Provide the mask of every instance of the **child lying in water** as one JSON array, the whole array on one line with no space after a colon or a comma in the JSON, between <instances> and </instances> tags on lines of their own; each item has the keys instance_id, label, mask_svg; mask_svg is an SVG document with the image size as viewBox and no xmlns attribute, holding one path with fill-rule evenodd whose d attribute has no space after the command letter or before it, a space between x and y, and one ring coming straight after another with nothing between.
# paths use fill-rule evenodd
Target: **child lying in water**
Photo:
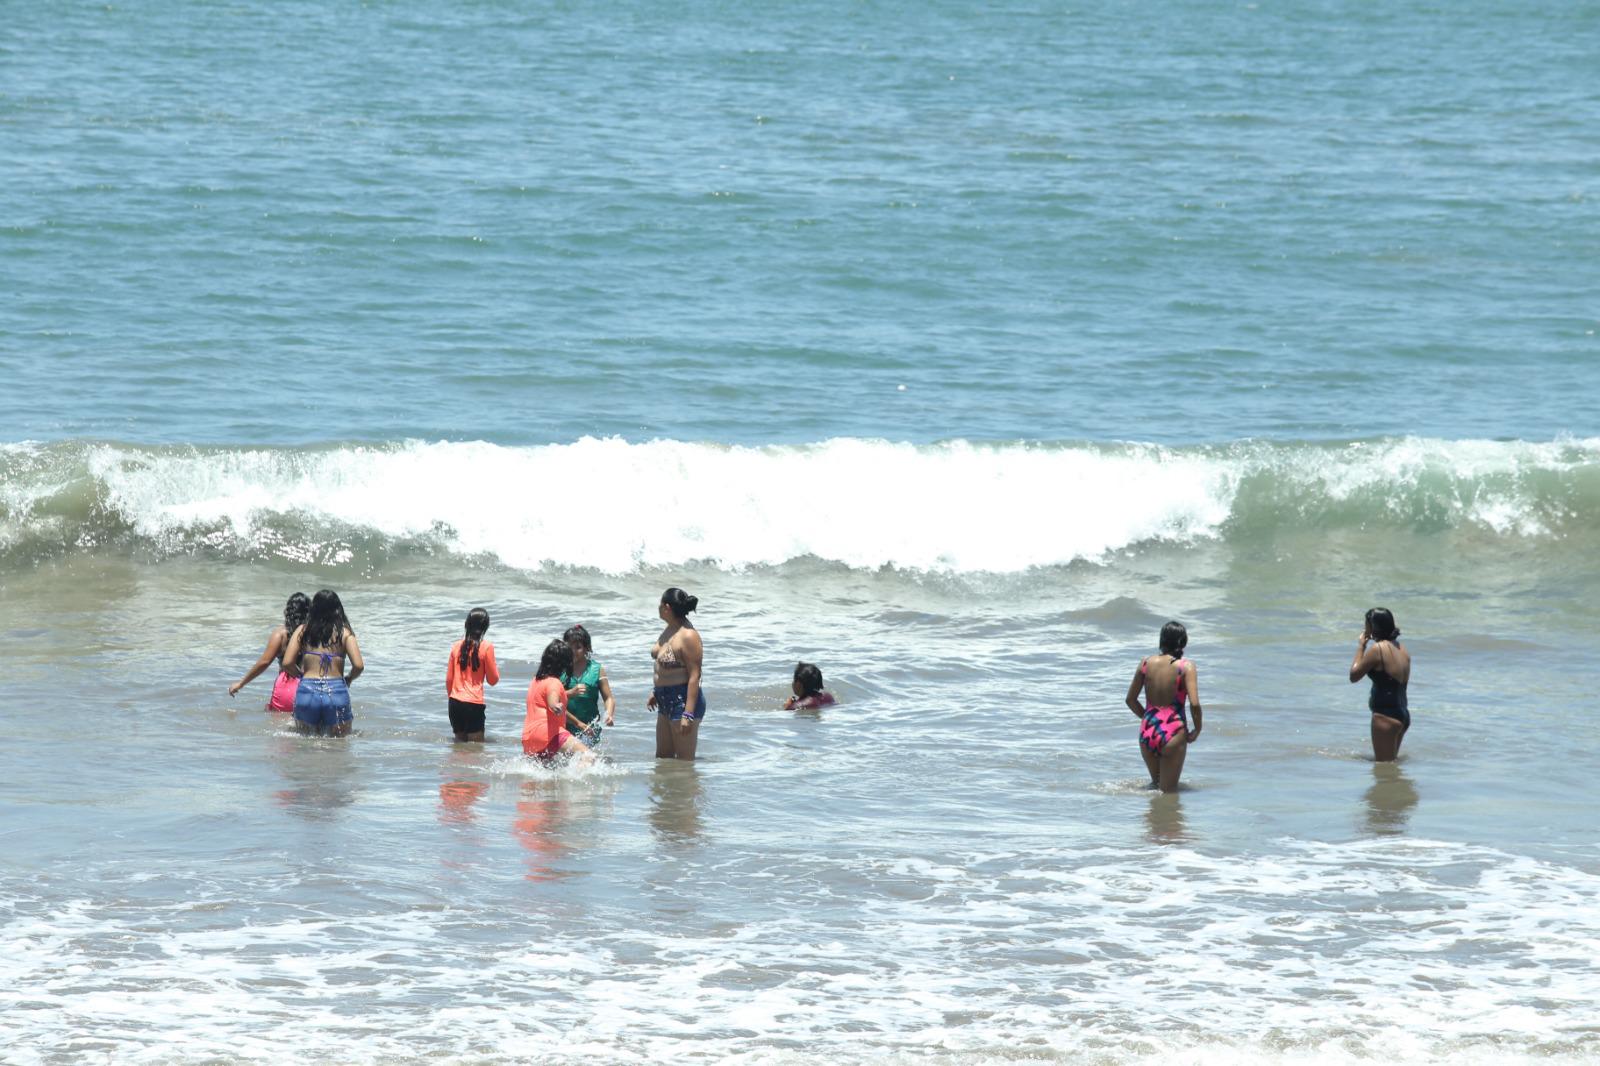
<instances>
[{"instance_id":1,"label":"child lying in water","mask_svg":"<svg viewBox=\"0 0 1600 1066\"><path fill-rule=\"evenodd\" d=\"M834 704L836 701L832 694L824 690L822 673L816 665L800 661L795 668L792 686L793 694L784 705L785 710L808 709L816 709Z\"/></svg>"}]
</instances>

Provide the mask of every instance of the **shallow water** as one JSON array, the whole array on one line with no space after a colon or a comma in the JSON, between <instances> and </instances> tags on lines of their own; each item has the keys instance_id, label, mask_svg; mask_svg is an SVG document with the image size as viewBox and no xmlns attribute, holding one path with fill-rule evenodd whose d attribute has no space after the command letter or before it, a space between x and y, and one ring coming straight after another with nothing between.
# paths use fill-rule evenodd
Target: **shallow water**
<instances>
[{"instance_id":1,"label":"shallow water","mask_svg":"<svg viewBox=\"0 0 1600 1066\"><path fill-rule=\"evenodd\" d=\"M1270 602L1318 576L1211 547L1036 577L1001 593L856 571L699 572L711 708L697 765L656 763L644 710L655 574L584 582L508 572L399 567L347 597L370 660L355 688L357 735L347 742L297 738L261 709L265 680L229 702L214 662L242 666L267 620L253 606L297 580L293 570L174 559L156 565L79 557L7 581L6 656L15 705L70 708L71 732L40 737L34 715L6 715L6 1028L41 1061L148 1055L159 1061L350 1058L802 1060L940 1054L971 1062L1030 1056L1137 1062L1175 1042L1197 1060L1394 1056L1413 1062L1592 1054L1599 878L1580 759L1554 759L1526 708L1575 706L1547 632L1497 652L1493 594L1439 604L1454 617L1418 620L1415 727L1397 766L1374 766L1366 749L1364 695L1341 677L1352 637L1315 601L1291 611ZM1160 618L1136 599L1101 600L1097 585L1157 570L1194 632L1207 722L1176 798L1147 793L1121 691ZM604 766L588 772L529 767L516 756L520 701L539 641L574 617L590 624L621 701ZM462 598L490 604L505 681L491 695L488 745L450 745L438 677ZM777 711L788 665L823 648L841 705L808 715ZM65 590L63 644L18 627L16 614ZM160 605L209 590L223 612L183 620Z\"/></svg>"}]
</instances>

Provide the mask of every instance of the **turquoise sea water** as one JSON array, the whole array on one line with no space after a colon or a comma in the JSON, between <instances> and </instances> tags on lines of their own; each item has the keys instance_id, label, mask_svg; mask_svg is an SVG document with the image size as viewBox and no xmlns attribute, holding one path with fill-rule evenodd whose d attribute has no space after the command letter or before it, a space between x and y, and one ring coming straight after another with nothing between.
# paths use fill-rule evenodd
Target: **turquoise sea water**
<instances>
[{"instance_id":1,"label":"turquoise sea water","mask_svg":"<svg viewBox=\"0 0 1600 1066\"><path fill-rule=\"evenodd\" d=\"M1387 435L1536 438L1593 429L1597 391L1579 373L1599 349L1600 226L1596 226L1593 40L1600 10L1588 3L1116 5L670 5L174 4L22 6L0 40L1 345L9 378L0 423L15 438L274 443L443 438L534 444L593 434L754 443L827 437L1202 440Z\"/></svg>"},{"instance_id":2,"label":"turquoise sea water","mask_svg":"<svg viewBox=\"0 0 1600 1066\"><path fill-rule=\"evenodd\" d=\"M1600 854L1592 827L1586 643L1600 595L1600 309L1598 4L1057 4L186 4L11 5L0 24L0 1024L4 1062L289 1062L1572 1063L1600 1058ZM339 588L369 658L347 743L300 739L263 711L271 673L229 701L290 591ZM583 620L620 698L599 771L530 768L516 755L523 694L544 642ZM1189 624L1207 717L1177 798L1145 793L1126 682L1170 617ZM695 766L656 763L645 701L656 598L670 584L699 594L711 709ZM1412 730L1397 766L1371 764L1364 693L1344 678L1363 610L1392 606L1415 657ZM451 746L439 682L467 608L483 605L505 670L482 749ZM779 712L795 659L819 661L841 704L813 716Z\"/></svg>"}]
</instances>

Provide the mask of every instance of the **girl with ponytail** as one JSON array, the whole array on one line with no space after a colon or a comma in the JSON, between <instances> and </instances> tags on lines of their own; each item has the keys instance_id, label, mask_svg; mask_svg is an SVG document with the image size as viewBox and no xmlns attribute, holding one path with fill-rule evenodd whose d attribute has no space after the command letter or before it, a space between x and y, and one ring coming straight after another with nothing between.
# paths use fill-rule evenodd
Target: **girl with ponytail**
<instances>
[{"instance_id":1,"label":"girl with ponytail","mask_svg":"<svg viewBox=\"0 0 1600 1066\"><path fill-rule=\"evenodd\" d=\"M311 602L304 593L296 592L289 597L284 608L283 623L271 630L263 653L243 678L228 687L230 698L261 673L275 660L279 662L280 671L265 709L277 712L292 712L299 679L298 675L288 671L285 661L289 637L306 619Z\"/></svg>"},{"instance_id":2,"label":"girl with ponytail","mask_svg":"<svg viewBox=\"0 0 1600 1066\"><path fill-rule=\"evenodd\" d=\"M452 645L447 663L446 689L449 718L456 742L480 742L484 740L486 707L483 688L484 684L496 685L500 679L493 644L483 639L490 623L489 615L483 608L474 608L466 616L464 637Z\"/></svg>"}]
</instances>

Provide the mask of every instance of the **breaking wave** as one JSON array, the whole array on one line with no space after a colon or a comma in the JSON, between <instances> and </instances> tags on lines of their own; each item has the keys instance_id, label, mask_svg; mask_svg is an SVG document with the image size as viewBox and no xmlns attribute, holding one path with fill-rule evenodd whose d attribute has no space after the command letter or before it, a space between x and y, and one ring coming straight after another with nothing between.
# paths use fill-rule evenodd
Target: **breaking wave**
<instances>
[{"instance_id":1,"label":"breaking wave","mask_svg":"<svg viewBox=\"0 0 1600 1066\"><path fill-rule=\"evenodd\" d=\"M765 447L587 438L568 444L514 447L478 442L292 448L150 447L81 442L0 445L0 558L11 565L83 550L117 550L163 557L196 553L344 566L407 551L480 557L518 568L571 567L618 573L696 561L734 569L811 557L857 568L1006 573L1104 558L1143 545L1215 538L1251 540L1298 528L1434 531L1469 530L1488 537L1560 539L1591 530L1600 507L1600 439L1517 442L1416 439L1304 444L1254 442L1182 448L1142 444L980 443L959 441L923 446L863 439Z\"/></svg>"}]
</instances>

